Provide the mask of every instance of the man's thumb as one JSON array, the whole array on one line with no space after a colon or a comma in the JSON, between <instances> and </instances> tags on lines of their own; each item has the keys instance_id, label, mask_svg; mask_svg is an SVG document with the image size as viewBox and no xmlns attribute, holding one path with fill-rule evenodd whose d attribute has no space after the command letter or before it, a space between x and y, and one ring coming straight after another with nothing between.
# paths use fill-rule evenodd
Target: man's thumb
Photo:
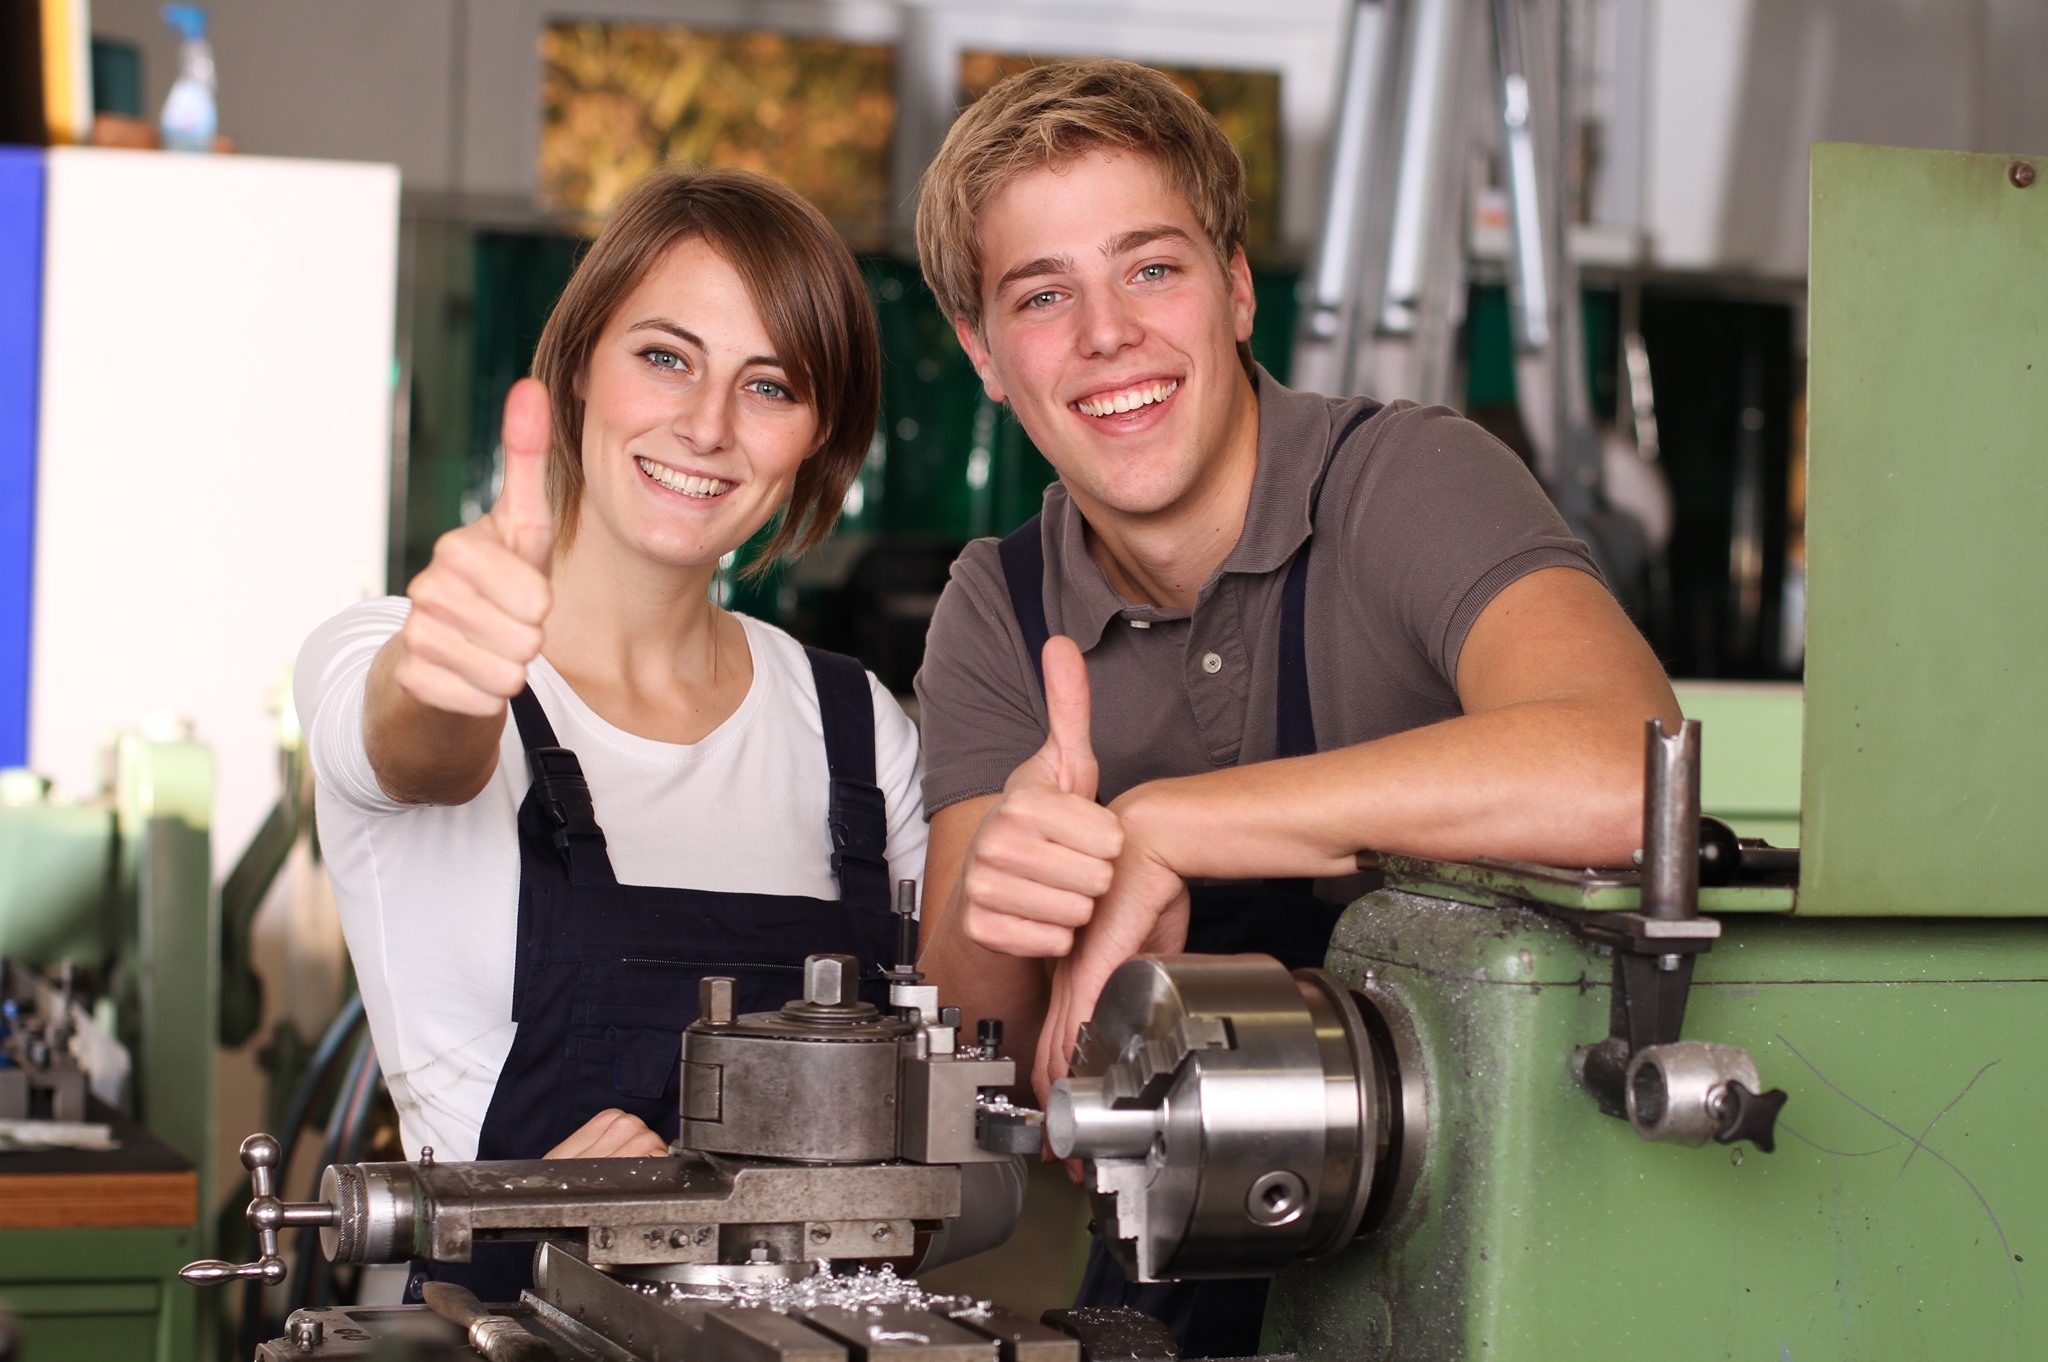
<instances>
[{"instance_id":1,"label":"man's thumb","mask_svg":"<svg viewBox=\"0 0 2048 1362\"><path fill-rule=\"evenodd\" d=\"M1048 745L1054 758L1061 790L1093 800L1097 794L1098 768L1092 746L1090 689L1086 665L1078 646L1066 636L1053 636L1047 641L1041 657L1048 718Z\"/></svg>"},{"instance_id":2,"label":"man's thumb","mask_svg":"<svg viewBox=\"0 0 2048 1362\"><path fill-rule=\"evenodd\" d=\"M553 515L545 484L551 433L549 401L546 388L531 378L518 381L507 395L502 428L504 471L501 491L491 513L506 546L544 574L551 568L554 536Z\"/></svg>"}]
</instances>

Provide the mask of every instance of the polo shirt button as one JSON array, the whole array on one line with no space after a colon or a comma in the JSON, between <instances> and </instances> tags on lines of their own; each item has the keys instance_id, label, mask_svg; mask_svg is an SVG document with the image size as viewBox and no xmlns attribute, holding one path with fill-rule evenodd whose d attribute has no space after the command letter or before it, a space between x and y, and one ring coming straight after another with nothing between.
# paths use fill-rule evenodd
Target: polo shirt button
<instances>
[{"instance_id":1,"label":"polo shirt button","mask_svg":"<svg viewBox=\"0 0 2048 1362\"><path fill-rule=\"evenodd\" d=\"M1205 672L1212 675L1221 671L1223 661L1219 654L1212 651L1204 654L1201 660L1201 666Z\"/></svg>"}]
</instances>

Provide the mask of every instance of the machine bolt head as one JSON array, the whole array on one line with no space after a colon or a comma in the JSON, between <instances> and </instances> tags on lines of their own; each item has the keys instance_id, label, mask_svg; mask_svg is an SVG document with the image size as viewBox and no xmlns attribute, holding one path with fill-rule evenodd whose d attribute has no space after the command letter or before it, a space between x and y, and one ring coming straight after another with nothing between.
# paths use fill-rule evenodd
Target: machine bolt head
<instances>
[{"instance_id":1,"label":"machine bolt head","mask_svg":"<svg viewBox=\"0 0 2048 1362\"><path fill-rule=\"evenodd\" d=\"M290 1322L290 1336L296 1350L300 1352L312 1352L322 1344L324 1337L324 1327L319 1318L301 1314L294 1316Z\"/></svg>"},{"instance_id":2,"label":"machine bolt head","mask_svg":"<svg viewBox=\"0 0 2048 1362\"><path fill-rule=\"evenodd\" d=\"M846 1006L856 1002L860 965L858 959L850 955L812 955L805 960L804 1000L815 1006Z\"/></svg>"},{"instance_id":3,"label":"machine bolt head","mask_svg":"<svg viewBox=\"0 0 2048 1362\"><path fill-rule=\"evenodd\" d=\"M733 1025L736 1015L736 982L732 977L712 976L700 979L700 1022L713 1026Z\"/></svg>"},{"instance_id":4,"label":"machine bolt head","mask_svg":"<svg viewBox=\"0 0 2048 1362\"><path fill-rule=\"evenodd\" d=\"M690 1231L687 1227L680 1227L671 1231L667 1239L671 1247L681 1249L689 1245L692 1237Z\"/></svg>"},{"instance_id":5,"label":"machine bolt head","mask_svg":"<svg viewBox=\"0 0 2048 1362\"><path fill-rule=\"evenodd\" d=\"M830 1240L832 1233L830 1227L824 1224L814 1224L809 1227L808 1236L812 1243L822 1244Z\"/></svg>"},{"instance_id":6,"label":"machine bolt head","mask_svg":"<svg viewBox=\"0 0 2048 1362\"><path fill-rule=\"evenodd\" d=\"M885 1241L892 1236L892 1227L886 1223L876 1223L871 1232L871 1236L877 1243Z\"/></svg>"},{"instance_id":7,"label":"machine bolt head","mask_svg":"<svg viewBox=\"0 0 2048 1362\"><path fill-rule=\"evenodd\" d=\"M2011 163L2008 173L2009 179L2014 187L2022 189L2030 187L2036 179L2036 168L2027 161L2016 160Z\"/></svg>"}]
</instances>

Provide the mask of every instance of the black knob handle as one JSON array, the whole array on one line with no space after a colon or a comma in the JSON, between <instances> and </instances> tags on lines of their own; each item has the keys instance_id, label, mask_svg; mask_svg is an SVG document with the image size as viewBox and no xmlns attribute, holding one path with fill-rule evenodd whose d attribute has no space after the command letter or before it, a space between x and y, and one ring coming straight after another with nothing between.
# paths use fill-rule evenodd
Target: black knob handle
<instances>
[{"instance_id":1,"label":"black knob handle","mask_svg":"<svg viewBox=\"0 0 2048 1362\"><path fill-rule=\"evenodd\" d=\"M1773 1152L1775 1141L1775 1123L1788 1095L1782 1090L1774 1089L1759 1093L1751 1092L1739 1080L1729 1080L1716 1103L1716 1111L1722 1122L1713 1137L1716 1142L1725 1145L1748 1139L1763 1152Z\"/></svg>"},{"instance_id":2,"label":"black knob handle","mask_svg":"<svg viewBox=\"0 0 2048 1362\"><path fill-rule=\"evenodd\" d=\"M1737 834L1729 824L1713 816L1703 816L1701 820L1699 877L1701 885L1724 885L1734 882L1741 868L1742 852Z\"/></svg>"}]
</instances>

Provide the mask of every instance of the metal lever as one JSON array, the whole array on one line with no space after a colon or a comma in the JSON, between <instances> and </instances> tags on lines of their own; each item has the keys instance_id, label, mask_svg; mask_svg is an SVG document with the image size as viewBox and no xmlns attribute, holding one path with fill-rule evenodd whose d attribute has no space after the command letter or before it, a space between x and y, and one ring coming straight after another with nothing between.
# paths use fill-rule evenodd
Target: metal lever
<instances>
[{"instance_id":1,"label":"metal lever","mask_svg":"<svg viewBox=\"0 0 2048 1362\"><path fill-rule=\"evenodd\" d=\"M464 1329L471 1348L488 1362L549 1362L557 1355L548 1344L525 1329L516 1319L492 1312L467 1288L455 1283L430 1281L422 1287L422 1300L435 1313Z\"/></svg>"},{"instance_id":2,"label":"metal lever","mask_svg":"<svg viewBox=\"0 0 2048 1362\"><path fill-rule=\"evenodd\" d=\"M279 1142L269 1134L256 1133L244 1140L240 1148L241 1161L250 1170L253 1195L245 1216L258 1233L260 1255L256 1261L239 1265L220 1260L201 1260L181 1268L179 1276L193 1284L213 1284L242 1279L259 1279L270 1285L282 1284L290 1270L279 1254L279 1231L286 1227L327 1227L337 1225L337 1208L325 1202L286 1203L276 1195L282 1151Z\"/></svg>"}]
</instances>

